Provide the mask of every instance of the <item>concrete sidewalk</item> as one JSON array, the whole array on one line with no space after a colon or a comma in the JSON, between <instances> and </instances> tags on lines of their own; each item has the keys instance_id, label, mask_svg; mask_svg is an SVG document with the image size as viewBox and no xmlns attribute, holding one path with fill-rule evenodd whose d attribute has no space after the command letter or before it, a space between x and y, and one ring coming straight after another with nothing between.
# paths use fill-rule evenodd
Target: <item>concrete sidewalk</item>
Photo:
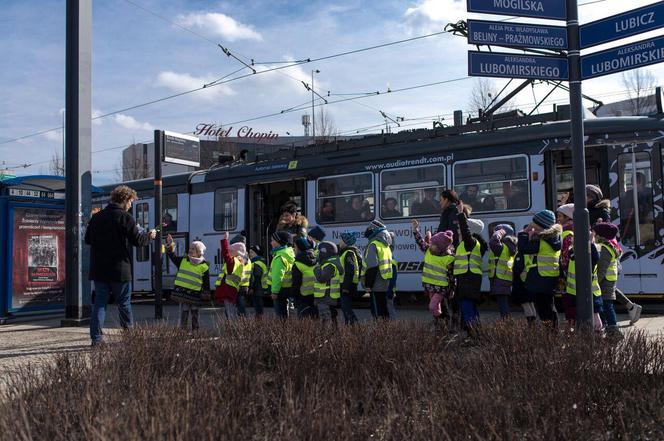
<instances>
[{"instance_id":1,"label":"concrete sidewalk","mask_svg":"<svg viewBox=\"0 0 664 441\"><path fill-rule=\"evenodd\" d=\"M89 328L60 328L61 317L38 318L34 317L0 327L0 376L27 364L44 362L61 353L86 351L90 349ZM652 335L662 337L664 330L664 314L650 315L643 315L637 324L630 327L626 313L618 316L623 332L635 329L643 330ZM396 310L400 319L423 321L431 321L431 316L425 306ZM154 323L154 306L146 304L135 304L133 308L135 322L140 325ZM200 311L201 327L211 328L220 321L225 320L223 309L207 308ZM120 331L116 306L110 306L107 315L105 334L111 338ZM175 326L178 322L178 305L164 305L164 317L166 322ZM495 311L481 311L482 319L486 322L495 321L499 317ZM371 320L371 315L368 309L356 309L359 320ZM514 312L515 318L519 318L522 314ZM271 314L272 310L268 308L266 313Z\"/></svg>"}]
</instances>

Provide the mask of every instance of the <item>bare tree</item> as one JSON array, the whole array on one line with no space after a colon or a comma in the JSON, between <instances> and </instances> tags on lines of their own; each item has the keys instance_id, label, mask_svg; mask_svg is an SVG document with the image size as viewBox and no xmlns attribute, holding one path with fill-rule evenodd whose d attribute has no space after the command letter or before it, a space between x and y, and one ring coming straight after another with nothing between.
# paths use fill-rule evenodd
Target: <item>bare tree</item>
<instances>
[{"instance_id":1,"label":"bare tree","mask_svg":"<svg viewBox=\"0 0 664 441\"><path fill-rule=\"evenodd\" d=\"M622 74L622 83L627 92L631 115L643 115L649 105L649 98L653 90L656 86L656 78L651 72L645 69L636 69Z\"/></svg>"},{"instance_id":2,"label":"bare tree","mask_svg":"<svg viewBox=\"0 0 664 441\"><path fill-rule=\"evenodd\" d=\"M52 152L51 160L48 165L48 173L55 176L65 176L65 168L64 159L61 153L57 149Z\"/></svg>"},{"instance_id":3,"label":"bare tree","mask_svg":"<svg viewBox=\"0 0 664 441\"><path fill-rule=\"evenodd\" d=\"M122 156L118 161L114 170L115 178L119 181L127 181L148 178L150 174L147 165L143 157L143 153L141 148L134 148L123 152Z\"/></svg>"},{"instance_id":4,"label":"bare tree","mask_svg":"<svg viewBox=\"0 0 664 441\"><path fill-rule=\"evenodd\" d=\"M338 131L333 118L330 114L325 107L321 106L317 112L316 115L315 125L316 129L316 138L317 142L326 142L330 141L333 137L337 135Z\"/></svg>"},{"instance_id":5,"label":"bare tree","mask_svg":"<svg viewBox=\"0 0 664 441\"><path fill-rule=\"evenodd\" d=\"M492 103L500 101L496 97L498 96L499 90L493 81L487 78L478 78L475 83L472 89L468 104L470 112L475 112L479 110L487 110ZM511 100L502 106L502 109L509 110L515 106Z\"/></svg>"}]
</instances>

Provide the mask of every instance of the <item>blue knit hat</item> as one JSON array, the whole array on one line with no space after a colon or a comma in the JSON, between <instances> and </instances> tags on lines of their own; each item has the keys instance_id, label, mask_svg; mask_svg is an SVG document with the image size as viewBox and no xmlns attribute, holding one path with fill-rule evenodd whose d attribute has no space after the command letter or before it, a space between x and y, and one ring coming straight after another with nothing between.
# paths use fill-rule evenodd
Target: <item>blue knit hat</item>
<instances>
[{"instance_id":1,"label":"blue knit hat","mask_svg":"<svg viewBox=\"0 0 664 441\"><path fill-rule=\"evenodd\" d=\"M297 249L298 249L303 252L313 248L312 247L312 246L308 239L300 236L295 239L294 243Z\"/></svg>"},{"instance_id":2,"label":"blue knit hat","mask_svg":"<svg viewBox=\"0 0 664 441\"><path fill-rule=\"evenodd\" d=\"M344 231L344 232L340 234L340 237L347 246L353 246L356 242L357 237L356 237L355 233L354 233L350 231Z\"/></svg>"},{"instance_id":3,"label":"blue knit hat","mask_svg":"<svg viewBox=\"0 0 664 441\"><path fill-rule=\"evenodd\" d=\"M555 224L556 220L555 216L553 212L549 210L542 210L536 214L533 218L533 222L541 227L545 229L549 229Z\"/></svg>"},{"instance_id":4,"label":"blue knit hat","mask_svg":"<svg viewBox=\"0 0 664 441\"><path fill-rule=\"evenodd\" d=\"M308 234L310 236L314 239L319 242L323 241L326 235L325 231L319 226L316 226L310 230Z\"/></svg>"},{"instance_id":5,"label":"blue knit hat","mask_svg":"<svg viewBox=\"0 0 664 441\"><path fill-rule=\"evenodd\" d=\"M364 233L364 237L371 239L373 237L381 231L383 231L387 228L384 224L377 220L375 220L371 222L367 228Z\"/></svg>"}]
</instances>

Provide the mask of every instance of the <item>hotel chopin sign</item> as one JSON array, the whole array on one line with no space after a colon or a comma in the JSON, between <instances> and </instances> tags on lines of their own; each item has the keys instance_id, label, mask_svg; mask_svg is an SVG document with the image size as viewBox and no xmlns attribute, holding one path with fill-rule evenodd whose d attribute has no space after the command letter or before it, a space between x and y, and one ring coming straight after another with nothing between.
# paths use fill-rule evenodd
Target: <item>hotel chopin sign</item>
<instances>
[{"instance_id":1,"label":"hotel chopin sign","mask_svg":"<svg viewBox=\"0 0 664 441\"><path fill-rule=\"evenodd\" d=\"M194 133L194 136L204 136L220 138L226 138L231 137L244 138L258 142L265 140L270 140L278 138L278 134L271 131L267 132L259 132L248 126L243 126L234 131L234 127L232 126L225 128L219 125L208 123L201 123L196 126Z\"/></svg>"}]
</instances>

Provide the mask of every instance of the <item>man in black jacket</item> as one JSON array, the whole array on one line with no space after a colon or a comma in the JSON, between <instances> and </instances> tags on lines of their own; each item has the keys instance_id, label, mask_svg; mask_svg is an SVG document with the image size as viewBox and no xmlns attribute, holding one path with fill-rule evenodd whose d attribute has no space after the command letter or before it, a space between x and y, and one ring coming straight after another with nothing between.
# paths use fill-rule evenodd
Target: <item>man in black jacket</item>
<instances>
[{"instance_id":1,"label":"man in black jacket","mask_svg":"<svg viewBox=\"0 0 664 441\"><path fill-rule=\"evenodd\" d=\"M131 246L142 247L147 246L150 240L156 238L156 230L146 231L140 231L129 211L133 201L137 199L136 191L126 186L120 186L111 191L110 202L106 207L91 218L85 234L85 243L91 246L90 263L90 278L94 283L96 293L91 320L90 331L93 346L102 341L102 329L104 324L106 308L111 292L115 297L119 312L120 323L123 328L130 327L133 321L131 307L131 288L132 274L131 265L132 259Z\"/></svg>"}]
</instances>

